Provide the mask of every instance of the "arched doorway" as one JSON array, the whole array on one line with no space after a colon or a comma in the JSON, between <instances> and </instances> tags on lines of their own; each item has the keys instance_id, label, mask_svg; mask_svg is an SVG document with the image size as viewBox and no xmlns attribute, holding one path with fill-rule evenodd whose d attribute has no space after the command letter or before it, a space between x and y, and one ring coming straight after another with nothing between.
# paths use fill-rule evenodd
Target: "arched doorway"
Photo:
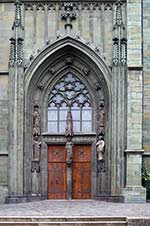
<instances>
[{"instance_id":1,"label":"arched doorway","mask_svg":"<svg viewBox=\"0 0 150 226\"><path fill-rule=\"evenodd\" d=\"M111 155L110 151L111 143L110 135L111 133L111 78L109 70L101 58L92 50L84 44L70 37L66 37L47 48L32 64L26 75L25 104L26 109L25 116L25 131L28 131L25 136L26 140L25 145L25 172L24 181L26 194L30 193L33 195L43 196L54 199L59 198L72 198L79 199L92 198L98 195L106 196L111 194L111 161L110 163ZM67 125L67 119L70 111L73 127L71 136L66 135ZM102 139L106 143L101 157L98 156L97 147ZM67 161L68 157L66 152L72 150L71 163L71 167ZM38 130L38 134L34 135L33 129ZM35 122L36 116L38 119L37 129Z\"/></svg>"},{"instance_id":2,"label":"arched doorway","mask_svg":"<svg viewBox=\"0 0 150 226\"><path fill-rule=\"evenodd\" d=\"M48 198L52 199L55 198L59 199L62 198L84 199L91 198L91 164L92 160L91 149L91 144L83 144L82 138L86 133L90 136L92 132L94 133L93 123L94 113L94 107L92 103L93 102L85 85L81 82L82 81L71 72L67 72L63 77L58 80L51 90L49 95L48 102L48 133L57 134L63 133L66 138L66 144L56 145L48 145ZM73 136L77 137L79 133L81 136L80 144L73 143Z\"/></svg>"}]
</instances>

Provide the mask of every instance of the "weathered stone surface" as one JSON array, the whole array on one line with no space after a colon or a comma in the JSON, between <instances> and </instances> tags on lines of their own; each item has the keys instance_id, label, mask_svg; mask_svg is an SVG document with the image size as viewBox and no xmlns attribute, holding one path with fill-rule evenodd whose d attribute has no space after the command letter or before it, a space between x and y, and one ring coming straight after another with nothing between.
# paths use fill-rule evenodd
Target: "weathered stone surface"
<instances>
[{"instance_id":1,"label":"weathered stone surface","mask_svg":"<svg viewBox=\"0 0 150 226\"><path fill-rule=\"evenodd\" d=\"M150 41L148 37L149 37L150 33L149 24L150 26L150 13L149 15L150 9L150 2L146 0L143 3L143 65L144 87L144 101L143 105L144 109L143 122L143 143L145 151L150 151L150 141L149 137L150 125L150 68L149 64L150 56Z\"/></svg>"},{"instance_id":2,"label":"weathered stone surface","mask_svg":"<svg viewBox=\"0 0 150 226\"><path fill-rule=\"evenodd\" d=\"M5 201L5 197L8 193L8 187L7 189L8 181L8 96L7 92L8 86L8 76L6 75L0 75L0 202L4 202Z\"/></svg>"}]
</instances>

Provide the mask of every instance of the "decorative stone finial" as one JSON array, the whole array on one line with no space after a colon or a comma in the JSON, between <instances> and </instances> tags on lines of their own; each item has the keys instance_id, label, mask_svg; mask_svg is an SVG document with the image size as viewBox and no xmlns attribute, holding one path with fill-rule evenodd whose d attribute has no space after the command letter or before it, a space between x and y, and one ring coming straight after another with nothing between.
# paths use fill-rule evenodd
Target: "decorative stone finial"
<instances>
[{"instance_id":1,"label":"decorative stone finial","mask_svg":"<svg viewBox=\"0 0 150 226\"><path fill-rule=\"evenodd\" d=\"M21 0L15 0L15 19L12 29L16 28L14 27L20 27L18 26L22 27L22 22L21 9L21 5L22 5L20 1Z\"/></svg>"},{"instance_id":2,"label":"decorative stone finial","mask_svg":"<svg viewBox=\"0 0 150 226\"><path fill-rule=\"evenodd\" d=\"M118 0L116 4L117 4L116 13L116 24L120 26L123 22L122 17L122 7L121 9L122 4L120 0Z\"/></svg>"},{"instance_id":3,"label":"decorative stone finial","mask_svg":"<svg viewBox=\"0 0 150 226\"><path fill-rule=\"evenodd\" d=\"M21 9L21 5L20 0L16 0L15 3L15 17L14 22L12 28L13 32L14 32L13 36L10 40L10 50L9 61L9 65L12 66L15 64L20 65L18 66L23 65L23 29L22 22Z\"/></svg>"},{"instance_id":4,"label":"decorative stone finial","mask_svg":"<svg viewBox=\"0 0 150 226\"><path fill-rule=\"evenodd\" d=\"M113 57L112 62L115 67L116 67L121 64L122 65L126 65L127 61L127 42L125 28L123 21L122 14L122 5L121 0L118 0L116 3L117 7L116 8L116 15L115 22L113 30L114 30L113 47Z\"/></svg>"},{"instance_id":5,"label":"decorative stone finial","mask_svg":"<svg viewBox=\"0 0 150 226\"><path fill-rule=\"evenodd\" d=\"M64 2L63 11L61 14L61 19L66 21L65 28L67 31L67 32L71 31L69 30L72 29L72 25L71 21L76 19L76 12L74 10L73 3L69 2L65 3Z\"/></svg>"}]
</instances>

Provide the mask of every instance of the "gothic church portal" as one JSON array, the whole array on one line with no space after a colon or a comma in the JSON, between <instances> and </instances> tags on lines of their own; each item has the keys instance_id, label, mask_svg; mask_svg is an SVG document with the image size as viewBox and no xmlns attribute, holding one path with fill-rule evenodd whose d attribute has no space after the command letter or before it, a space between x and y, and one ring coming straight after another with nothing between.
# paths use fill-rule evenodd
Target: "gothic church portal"
<instances>
[{"instance_id":1,"label":"gothic church portal","mask_svg":"<svg viewBox=\"0 0 150 226\"><path fill-rule=\"evenodd\" d=\"M2 61L0 65L0 85L3 89L3 94L0 98L2 106L0 116L2 136L0 150L0 157L6 165L0 166L0 173L2 180L0 184L1 201L9 203L45 199L91 199L132 202L146 202L146 190L142 187L141 178L142 160L148 162L148 145L149 141L144 135L149 122L143 120L144 111L143 98L145 94L143 90L143 83L142 50L141 42L142 32L142 19L141 10L143 6L140 0L135 3L131 1L102 0L90 1L30 1L25 0L21 2L17 0L13 2L5 0L0 2L0 9L2 16L0 25L2 30L8 30L0 39L5 43L0 54ZM131 13L131 7L136 7L135 13ZM7 13L6 29L3 24ZM134 34L135 27L139 31ZM10 49L8 47L10 39Z\"/></svg>"}]
</instances>

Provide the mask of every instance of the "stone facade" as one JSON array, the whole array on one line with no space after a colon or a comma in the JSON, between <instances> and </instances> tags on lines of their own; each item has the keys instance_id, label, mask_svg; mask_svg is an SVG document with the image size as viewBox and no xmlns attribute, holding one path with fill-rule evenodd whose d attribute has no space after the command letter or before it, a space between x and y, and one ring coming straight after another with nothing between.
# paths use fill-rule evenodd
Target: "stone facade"
<instances>
[{"instance_id":1,"label":"stone facade","mask_svg":"<svg viewBox=\"0 0 150 226\"><path fill-rule=\"evenodd\" d=\"M149 159L150 150L149 127L150 122L149 111L149 23L150 3L146 0L127 0L117 1L113 0L79 1L66 2L60 1L22 1L21 5L19 1L14 2L3 0L0 5L0 102L0 199L3 203L6 197L7 202L30 199L35 198L47 198L47 151L47 144L65 144L65 137L61 134L47 134L47 99L50 91L57 81L66 73L70 72L78 75L80 79L91 92L93 107L93 133L82 134L73 136L73 143L92 144L92 198L118 197L118 201L124 197L125 202L146 202L146 193L141 184L141 178L142 160ZM103 173L97 160L96 143L102 135L106 146L104 153L105 169ZM105 115L103 132L98 129L99 112L101 100L104 104ZM38 131L40 131L37 136L35 125L35 108L38 108L39 120ZM35 161L33 151L38 151L40 157Z\"/></svg>"}]
</instances>

